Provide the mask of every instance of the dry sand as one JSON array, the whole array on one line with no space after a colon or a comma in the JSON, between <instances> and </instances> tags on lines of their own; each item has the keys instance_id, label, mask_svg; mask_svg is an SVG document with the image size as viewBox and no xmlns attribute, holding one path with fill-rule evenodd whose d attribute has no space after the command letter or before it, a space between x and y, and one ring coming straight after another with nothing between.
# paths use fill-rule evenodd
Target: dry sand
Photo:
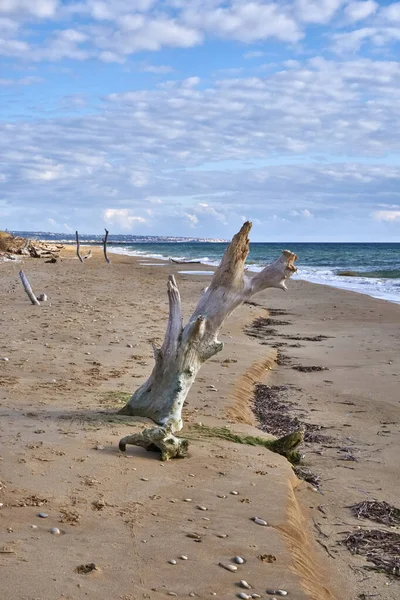
<instances>
[{"instance_id":1,"label":"dry sand","mask_svg":"<svg viewBox=\"0 0 400 600\"><path fill-rule=\"evenodd\" d=\"M293 600L353 600L371 597L387 600L400 597L399 583L366 568L366 559L352 555L338 542L357 526L375 528L376 523L355 520L347 506L365 499L376 499L399 505L399 338L400 306L323 286L291 281L288 295L274 290L256 296L257 306L243 305L226 324L219 338L226 343L224 351L204 366L190 394L184 413L185 430L192 441L190 458L161 464L156 455L128 446L127 458L118 452L118 439L144 426L135 419L115 416L114 412L121 404L121 392L133 392L152 370L152 341L161 342L167 317L166 276L176 272L187 318L209 277L178 274L183 265L147 266L130 257L113 255L109 266L98 251L83 266L69 253L62 262L54 265L26 258L22 265L36 293L47 292L50 301L40 307L31 306L18 279L19 264L1 263L0 330L0 362L0 503L0 593L9 600L129 600L170 597L235 598L241 590L237 583L244 578L263 599L268 588L285 589ZM312 423L325 426L331 441L304 445L307 466L321 476L319 491L296 478L287 460L264 449L203 437L189 427L199 422L209 425L230 425L234 431L261 435L250 407L255 383L289 387L288 400L298 403L291 412ZM258 340L245 334L244 327L259 317L267 316L266 307L286 311L286 315L275 318L290 324L271 326L277 333ZM236 554L247 559L235 574L220 568L218 562L230 562ZM296 366L327 366L330 371L303 373L292 368ZM76 573L77 566L94 563L99 569L87 574ZM285 338L320 335L329 336L319 342ZM260 527L250 520L255 514L267 520L270 526ZM50 527L59 527L61 535L49 534ZM269 555L272 562L262 562L261 555ZM38 518L38 512L48 513L48 519Z\"/></svg>"}]
</instances>

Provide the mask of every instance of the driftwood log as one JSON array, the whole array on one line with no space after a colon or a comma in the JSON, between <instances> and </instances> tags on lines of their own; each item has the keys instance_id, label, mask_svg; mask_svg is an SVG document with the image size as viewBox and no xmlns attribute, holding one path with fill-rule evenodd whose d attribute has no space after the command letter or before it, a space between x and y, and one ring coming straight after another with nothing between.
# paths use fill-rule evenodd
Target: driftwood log
<instances>
[{"instance_id":1,"label":"driftwood log","mask_svg":"<svg viewBox=\"0 0 400 600\"><path fill-rule=\"evenodd\" d=\"M223 345L218 339L218 333L224 321L239 306L258 292L270 287L286 290L286 280L298 269L293 265L298 256L285 249L279 258L252 277L247 277L244 272L245 262L249 252L249 241L248 236L252 224L246 221L227 248L219 266L214 274L209 287L205 289L187 325L183 328L181 301L179 291L174 277L170 275L168 283L169 319L162 348L154 347L155 365L149 378L133 395L125 406L121 409L120 414L147 417L161 427L146 430L140 435L127 436L120 442L123 451L127 443L149 447L153 444L161 449L163 458L182 457L182 443L187 452L187 441L172 435L183 428L182 409L189 391L202 364L222 350ZM166 443L169 452L163 451Z\"/></svg>"},{"instance_id":2,"label":"driftwood log","mask_svg":"<svg viewBox=\"0 0 400 600\"><path fill-rule=\"evenodd\" d=\"M105 231L105 236L103 242L103 248L105 259L108 264L112 263L111 262L107 254L107 244L109 233L109 232L106 228Z\"/></svg>"},{"instance_id":3,"label":"driftwood log","mask_svg":"<svg viewBox=\"0 0 400 600\"><path fill-rule=\"evenodd\" d=\"M76 243L77 247L76 252L77 256L81 263L83 263L83 259L80 253L80 244L78 231L76 231Z\"/></svg>"},{"instance_id":4,"label":"driftwood log","mask_svg":"<svg viewBox=\"0 0 400 600\"><path fill-rule=\"evenodd\" d=\"M30 284L24 272L21 270L19 273L20 278L26 293L31 301L32 305L40 305L40 303L36 297L33 292Z\"/></svg>"}]
</instances>

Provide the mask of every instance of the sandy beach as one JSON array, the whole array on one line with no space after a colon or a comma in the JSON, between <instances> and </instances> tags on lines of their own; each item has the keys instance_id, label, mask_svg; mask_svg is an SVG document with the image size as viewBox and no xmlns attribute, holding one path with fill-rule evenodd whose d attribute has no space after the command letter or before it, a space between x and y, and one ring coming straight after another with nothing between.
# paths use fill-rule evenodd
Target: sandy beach
<instances>
[{"instance_id":1,"label":"sandy beach","mask_svg":"<svg viewBox=\"0 0 400 600\"><path fill-rule=\"evenodd\" d=\"M30 258L1 264L0 327L0 544L1 588L9 600L128 600L196 597L230 599L245 593L273 599L265 590L285 590L292 600L394 600L400 596L399 580L365 567L374 565L361 556L351 554L342 541L350 532L370 529L394 532L393 528L354 516L349 507L368 499L399 506L400 380L400 306L347 291L291 280L288 293L271 290L254 297L254 303L243 305L230 317L220 335L225 350L204 365L192 389L183 412L185 434L191 441L189 458L161 463L158 455L130 446L125 456L118 451L118 439L143 427L146 421L115 415L118 409L151 372L153 361L152 342L162 342L168 314L166 288L167 274L176 274L187 320L210 276L182 273L184 266L112 254L110 266L96 248L92 259L80 264L70 249L56 265ZM288 460L259 446L239 445L205 433L198 424L210 428L227 426L239 434L268 436L269 416L264 399L271 396L294 418L319 433L302 444L303 466L314 474L313 484L297 478ZM30 304L17 276L22 265L36 294L47 293L48 301L39 307ZM232 562L235 555L245 559L234 573L218 565ZM258 389L256 412L252 410L256 383L267 387ZM252 522L255 514L269 523L265 528ZM239 587L240 580L248 581L250 590ZM205 271L202 265L186 270ZM49 533L55 526L62 534Z\"/></svg>"}]
</instances>

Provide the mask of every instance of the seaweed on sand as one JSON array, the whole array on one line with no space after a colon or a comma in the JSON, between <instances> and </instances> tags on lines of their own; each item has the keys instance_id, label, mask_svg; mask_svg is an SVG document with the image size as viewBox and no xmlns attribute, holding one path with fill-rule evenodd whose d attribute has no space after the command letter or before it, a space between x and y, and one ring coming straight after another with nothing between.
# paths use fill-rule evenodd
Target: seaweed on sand
<instances>
[{"instance_id":1,"label":"seaweed on sand","mask_svg":"<svg viewBox=\"0 0 400 600\"><path fill-rule=\"evenodd\" d=\"M282 436L286 435L292 431L299 429L305 429L304 441L308 442L317 443L330 440L329 437L320 433L324 426L313 424L302 421L297 417L290 414L290 410L296 404L288 399L288 393L291 389L290 386L270 386L262 384L257 384L255 388L253 411L259 422L259 427L261 430L276 436Z\"/></svg>"},{"instance_id":2,"label":"seaweed on sand","mask_svg":"<svg viewBox=\"0 0 400 600\"><path fill-rule=\"evenodd\" d=\"M340 542L344 544L351 553L365 556L366 560L374 565L365 567L393 576L397 578L400 577L400 534L395 532L372 529L370 530L358 530L349 534Z\"/></svg>"},{"instance_id":3,"label":"seaweed on sand","mask_svg":"<svg viewBox=\"0 0 400 600\"><path fill-rule=\"evenodd\" d=\"M400 510L384 501L383 502L373 501L363 501L350 507L354 515L358 518L366 518L390 526L400 525Z\"/></svg>"}]
</instances>

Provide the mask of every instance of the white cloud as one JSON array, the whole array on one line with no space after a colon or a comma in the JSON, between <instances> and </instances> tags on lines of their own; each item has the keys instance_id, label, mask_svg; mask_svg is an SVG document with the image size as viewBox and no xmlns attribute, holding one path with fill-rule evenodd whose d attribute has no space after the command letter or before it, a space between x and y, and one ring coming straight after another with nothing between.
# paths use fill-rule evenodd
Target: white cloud
<instances>
[{"instance_id":1,"label":"white cloud","mask_svg":"<svg viewBox=\"0 0 400 600\"><path fill-rule=\"evenodd\" d=\"M372 216L374 220L378 221L391 222L400 221L400 210L382 210L380 211L376 211L372 213Z\"/></svg>"},{"instance_id":2,"label":"white cloud","mask_svg":"<svg viewBox=\"0 0 400 600\"><path fill-rule=\"evenodd\" d=\"M197 28L221 37L237 40L248 43L272 37L287 42L296 42L302 38L303 34L293 18L286 14L284 8L280 8L278 4L266 4L259 2L232 2L226 7L224 3L218 2L216 7L205 10L201 4L194 7L189 3L183 14L184 21Z\"/></svg>"},{"instance_id":3,"label":"white cloud","mask_svg":"<svg viewBox=\"0 0 400 600\"><path fill-rule=\"evenodd\" d=\"M173 71L173 67L166 65L143 65L140 67L140 71L145 72L161 75L165 74L170 73Z\"/></svg>"},{"instance_id":4,"label":"white cloud","mask_svg":"<svg viewBox=\"0 0 400 600\"><path fill-rule=\"evenodd\" d=\"M349 22L354 22L358 21L363 20L372 15L376 12L379 6L378 3L373 0L365 0L363 1L357 1L351 2L346 6L344 11L347 18Z\"/></svg>"},{"instance_id":5,"label":"white cloud","mask_svg":"<svg viewBox=\"0 0 400 600\"><path fill-rule=\"evenodd\" d=\"M329 22L342 6L346 0L295 0L295 6L299 17L302 21L307 23L324 24Z\"/></svg>"},{"instance_id":6,"label":"white cloud","mask_svg":"<svg viewBox=\"0 0 400 600\"><path fill-rule=\"evenodd\" d=\"M146 219L142 217L133 215L129 209L122 209L106 208L103 214L104 220L107 224L116 226L123 230L127 231L131 231L136 223L142 224L146 223Z\"/></svg>"},{"instance_id":7,"label":"white cloud","mask_svg":"<svg viewBox=\"0 0 400 600\"><path fill-rule=\"evenodd\" d=\"M41 77L33 76L28 76L18 79L1 79L0 77L0 86L11 86L9 87L16 86L27 86L43 82L43 80Z\"/></svg>"},{"instance_id":8,"label":"white cloud","mask_svg":"<svg viewBox=\"0 0 400 600\"><path fill-rule=\"evenodd\" d=\"M332 37L335 49L340 52L358 51L368 42L378 47L383 47L389 44L400 40L400 27L367 27L355 30L350 32L334 34Z\"/></svg>"},{"instance_id":9,"label":"white cloud","mask_svg":"<svg viewBox=\"0 0 400 600\"><path fill-rule=\"evenodd\" d=\"M198 223L199 221L197 216L193 214L188 213L184 213L184 215L187 219L189 223L190 227L194 228Z\"/></svg>"},{"instance_id":10,"label":"white cloud","mask_svg":"<svg viewBox=\"0 0 400 600\"><path fill-rule=\"evenodd\" d=\"M396 22L396 23L400 22L400 2L394 2L396 3L392 3L385 7L382 7L380 11L380 15L386 19L391 23Z\"/></svg>"},{"instance_id":11,"label":"white cloud","mask_svg":"<svg viewBox=\"0 0 400 600\"><path fill-rule=\"evenodd\" d=\"M56 13L57 8L59 4L58 0L1 0L0 5L0 13L12 15L27 14L35 17L44 19L53 17Z\"/></svg>"}]
</instances>

